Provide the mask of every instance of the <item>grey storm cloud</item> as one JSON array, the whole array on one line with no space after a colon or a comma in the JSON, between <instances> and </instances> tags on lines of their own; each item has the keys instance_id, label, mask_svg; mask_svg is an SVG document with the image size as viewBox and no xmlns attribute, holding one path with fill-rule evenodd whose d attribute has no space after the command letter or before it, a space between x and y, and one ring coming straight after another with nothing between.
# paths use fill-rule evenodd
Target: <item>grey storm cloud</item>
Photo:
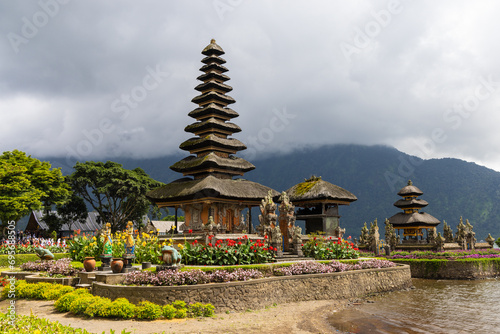
<instances>
[{"instance_id":1,"label":"grey storm cloud","mask_svg":"<svg viewBox=\"0 0 500 334\"><path fill-rule=\"evenodd\" d=\"M473 161L500 171L500 135L497 130L500 102L500 47L496 36L500 23L495 16L500 5L493 1L342 1L267 1L251 0L177 1L92 1L40 0L29 2L0 2L0 147L2 151L20 149L36 156L77 157L81 159L127 157L155 157L177 152L179 144L190 136L182 129L193 121L186 115L197 106L189 101L198 94L194 89L201 64L201 51L214 37L225 52L231 85L234 89L230 94L238 102L231 107L241 115L233 121L244 130L235 136L250 147L243 155L281 151L303 146L340 143L385 144L422 158L455 157Z\"/></svg>"}]
</instances>

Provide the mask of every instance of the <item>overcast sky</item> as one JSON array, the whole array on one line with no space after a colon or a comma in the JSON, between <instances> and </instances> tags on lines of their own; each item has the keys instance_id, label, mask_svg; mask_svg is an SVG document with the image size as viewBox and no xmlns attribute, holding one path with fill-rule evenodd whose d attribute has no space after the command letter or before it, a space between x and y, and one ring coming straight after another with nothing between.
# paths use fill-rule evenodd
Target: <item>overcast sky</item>
<instances>
[{"instance_id":1,"label":"overcast sky","mask_svg":"<svg viewBox=\"0 0 500 334\"><path fill-rule=\"evenodd\" d=\"M197 106L189 101L199 93L195 89L202 57L201 52L213 37L224 50L232 96L237 102L230 106L241 115L232 121L244 130L234 136L249 146L244 158L252 159L258 153L286 150L297 146L340 143L384 144L423 158L450 157L465 159L500 171L500 88L499 1L270 1L246 0L160 1L40 1L0 1L0 150L19 149L36 156L53 156L83 160L122 157L156 157L179 152L178 145L191 136L183 128L194 121L186 115Z\"/></svg>"}]
</instances>

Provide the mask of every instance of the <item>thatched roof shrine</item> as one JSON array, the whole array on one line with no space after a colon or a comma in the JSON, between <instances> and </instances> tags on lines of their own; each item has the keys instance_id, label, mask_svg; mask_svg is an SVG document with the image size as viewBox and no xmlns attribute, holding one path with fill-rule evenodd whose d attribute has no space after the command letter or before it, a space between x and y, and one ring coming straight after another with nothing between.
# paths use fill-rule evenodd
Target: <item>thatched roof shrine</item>
<instances>
[{"instance_id":1,"label":"thatched roof shrine","mask_svg":"<svg viewBox=\"0 0 500 334\"><path fill-rule=\"evenodd\" d=\"M347 190L331 183L323 180L319 177L313 177L286 190L286 192L292 202L296 204L309 202L313 203L322 202L333 202L341 204L348 204L357 200L356 196Z\"/></svg>"}]
</instances>

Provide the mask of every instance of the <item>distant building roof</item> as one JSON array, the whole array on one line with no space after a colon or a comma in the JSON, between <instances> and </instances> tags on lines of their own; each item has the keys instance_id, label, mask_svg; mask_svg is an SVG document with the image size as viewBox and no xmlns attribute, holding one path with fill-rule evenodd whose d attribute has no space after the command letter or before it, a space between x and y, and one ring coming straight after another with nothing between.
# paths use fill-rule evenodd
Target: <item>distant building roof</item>
<instances>
[{"instance_id":1,"label":"distant building roof","mask_svg":"<svg viewBox=\"0 0 500 334\"><path fill-rule=\"evenodd\" d=\"M101 228L101 226L98 222L99 213L95 212L89 212L86 220L83 224L77 221L76 222L66 223L61 226L61 231L72 231L76 230L87 231L93 231L97 230ZM31 212L25 231L45 230L49 229L48 225L43 221L44 212L40 210L36 210ZM56 214L58 216L56 211L51 211L52 214Z\"/></svg>"}]
</instances>

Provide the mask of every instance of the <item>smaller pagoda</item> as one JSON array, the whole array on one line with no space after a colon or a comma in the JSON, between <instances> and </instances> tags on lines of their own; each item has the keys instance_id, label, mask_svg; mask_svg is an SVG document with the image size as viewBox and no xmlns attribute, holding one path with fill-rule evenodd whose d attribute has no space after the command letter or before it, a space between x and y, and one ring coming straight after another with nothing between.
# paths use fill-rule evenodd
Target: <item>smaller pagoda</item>
<instances>
[{"instance_id":1,"label":"smaller pagoda","mask_svg":"<svg viewBox=\"0 0 500 334\"><path fill-rule=\"evenodd\" d=\"M418 243L433 242L428 238L433 238L435 229L440 223L438 219L429 214L424 212L420 212L420 210L428 205L428 202L417 197L423 195L423 193L420 189L413 185L411 180L409 180L407 185L401 189L398 193L398 195L404 198L395 202L394 205L404 211L396 214L389 219L390 224L397 230L400 236L403 231L403 243ZM424 229L426 232L424 238Z\"/></svg>"}]
</instances>

